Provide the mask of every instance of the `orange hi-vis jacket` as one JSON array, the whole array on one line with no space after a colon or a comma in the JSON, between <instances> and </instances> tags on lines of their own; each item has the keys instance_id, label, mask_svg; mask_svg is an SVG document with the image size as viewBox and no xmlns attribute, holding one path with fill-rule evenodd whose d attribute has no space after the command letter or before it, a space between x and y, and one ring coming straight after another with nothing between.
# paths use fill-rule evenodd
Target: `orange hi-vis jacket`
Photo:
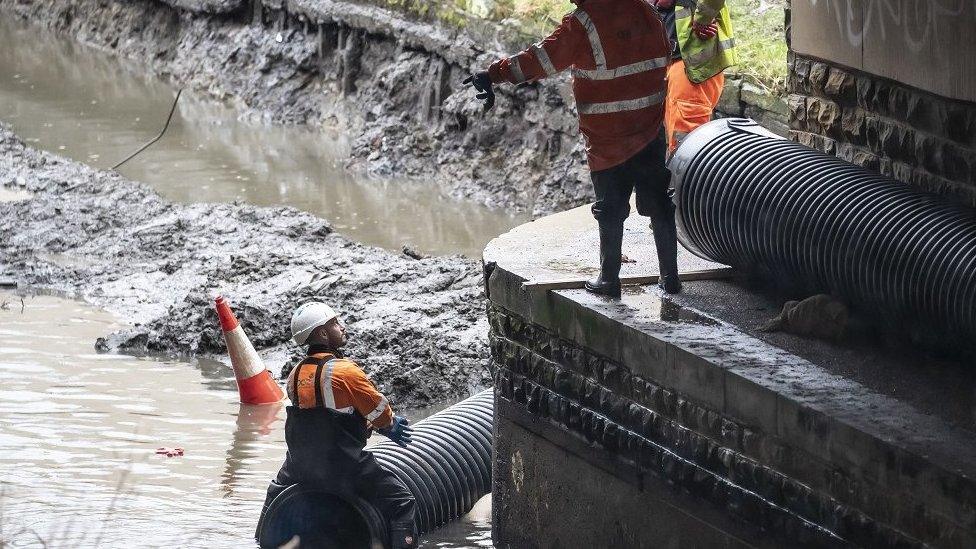
<instances>
[{"instance_id":1,"label":"orange hi-vis jacket","mask_svg":"<svg viewBox=\"0 0 976 549\"><path fill-rule=\"evenodd\" d=\"M640 151L657 136L663 120L663 104L666 92L666 71L670 57L670 45L659 13L645 0L588 0L575 11L564 18L558 28L548 37L515 56L495 62L488 68L489 75L494 84L506 81L516 84L542 79L572 67L574 96L580 119L580 130L587 140L589 168L593 171L608 169L622 163Z\"/></svg>"},{"instance_id":2,"label":"orange hi-vis jacket","mask_svg":"<svg viewBox=\"0 0 976 549\"><path fill-rule=\"evenodd\" d=\"M336 357L326 352L311 354L292 370L287 381L288 395L293 405L303 409L314 408L325 408L346 414L358 413L376 429L391 426L393 419L393 411L385 396L378 391L360 367L350 360ZM310 361L314 359L325 360L323 364L319 365Z\"/></svg>"}]
</instances>

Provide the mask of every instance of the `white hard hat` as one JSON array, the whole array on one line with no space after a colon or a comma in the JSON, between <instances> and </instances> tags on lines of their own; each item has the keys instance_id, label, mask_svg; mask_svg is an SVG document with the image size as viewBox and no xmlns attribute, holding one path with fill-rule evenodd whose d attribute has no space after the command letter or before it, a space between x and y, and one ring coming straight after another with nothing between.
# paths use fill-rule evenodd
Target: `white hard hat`
<instances>
[{"instance_id":1,"label":"white hard hat","mask_svg":"<svg viewBox=\"0 0 976 549\"><path fill-rule=\"evenodd\" d=\"M293 340L300 345L304 345L312 331L321 326L338 317L338 313L327 304L320 302L308 302L297 308L293 314L291 322L291 329Z\"/></svg>"}]
</instances>

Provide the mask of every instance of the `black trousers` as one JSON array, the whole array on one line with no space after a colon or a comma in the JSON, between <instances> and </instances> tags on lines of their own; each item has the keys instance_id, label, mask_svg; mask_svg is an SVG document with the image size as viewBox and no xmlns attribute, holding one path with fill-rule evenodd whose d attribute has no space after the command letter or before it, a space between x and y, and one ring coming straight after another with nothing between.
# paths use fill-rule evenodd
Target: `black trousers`
<instances>
[{"instance_id":1,"label":"black trousers","mask_svg":"<svg viewBox=\"0 0 976 549\"><path fill-rule=\"evenodd\" d=\"M368 469L358 476L355 482L354 493L374 506L384 517L388 521L390 529L391 547L395 549L417 547L418 541L415 526L416 505L415 498L405 485L392 473L379 466Z\"/></svg>"},{"instance_id":2,"label":"black trousers","mask_svg":"<svg viewBox=\"0 0 976 549\"><path fill-rule=\"evenodd\" d=\"M590 172L597 201L592 205L592 213L602 227L622 228L624 221L630 214L630 195L635 192L638 215L650 216L662 275L677 274L677 245L674 213L675 209L669 193L671 174L665 165L667 145L663 128L654 140L638 153L620 165L604 170Z\"/></svg>"}]
</instances>

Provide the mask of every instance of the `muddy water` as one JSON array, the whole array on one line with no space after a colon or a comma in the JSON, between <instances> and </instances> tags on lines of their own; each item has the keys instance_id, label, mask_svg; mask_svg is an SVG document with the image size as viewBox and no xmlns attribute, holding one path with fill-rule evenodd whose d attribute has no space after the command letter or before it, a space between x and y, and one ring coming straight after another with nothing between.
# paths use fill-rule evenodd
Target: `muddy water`
<instances>
[{"instance_id":1,"label":"muddy water","mask_svg":"<svg viewBox=\"0 0 976 549\"><path fill-rule=\"evenodd\" d=\"M427 254L461 253L478 258L488 240L525 221L525 218L446 198L432 182L400 179L370 179L348 175L340 166L349 149L339 133L245 123L230 108L185 92L167 134L148 150L118 169L126 177L150 184L168 198L185 202L242 200L257 205L290 205L330 220L339 231L359 241L399 251L405 243ZM103 168L110 168L160 132L176 93L169 85L110 55L87 48L53 34L0 19L0 121L11 124L15 132L34 145Z\"/></svg>"},{"instance_id":2,"label":"muddy water","mask_svg":"<svg viewBox=\"0 0 976 549\"><path fill-rule=\"evenodd\" d=\"M283 408L249 406L239 405L231 369L215 361L185 362L94 353L91 342L119 326L109 314L76 301L46 296L21 298L7 291L0 294L0 546L25 547L103 546L108 547L249 547L266 486L284 457ZM489 504L483 502L472 514L448 528L434 533L425 543L425 547L459 547L490 546ZM184 457L156 455L158 447L183 447Z\"/></svg>"}]
</instances>

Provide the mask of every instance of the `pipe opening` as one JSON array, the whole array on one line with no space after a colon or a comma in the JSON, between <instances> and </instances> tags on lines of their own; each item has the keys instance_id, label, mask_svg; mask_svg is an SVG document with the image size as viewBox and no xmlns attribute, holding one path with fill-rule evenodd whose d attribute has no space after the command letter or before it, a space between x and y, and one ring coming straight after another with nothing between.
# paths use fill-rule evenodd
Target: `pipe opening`
<instances>
[{"instance_id":1,"label":"pipe opening","mask_svg":"<svg viewBox=\"0 0 976 549\"><path fill-rule=\"evenodd\" d=\"M263 516L257 534L257 539L261 547L279 547L287 543L296 535L300 538L301 547L313 547L325 549L380 549L387 546L385 521L371 505L358 498L337 494L324 489L292 485L280 493L268 507Z\"/></svg>"}]
</instances>

